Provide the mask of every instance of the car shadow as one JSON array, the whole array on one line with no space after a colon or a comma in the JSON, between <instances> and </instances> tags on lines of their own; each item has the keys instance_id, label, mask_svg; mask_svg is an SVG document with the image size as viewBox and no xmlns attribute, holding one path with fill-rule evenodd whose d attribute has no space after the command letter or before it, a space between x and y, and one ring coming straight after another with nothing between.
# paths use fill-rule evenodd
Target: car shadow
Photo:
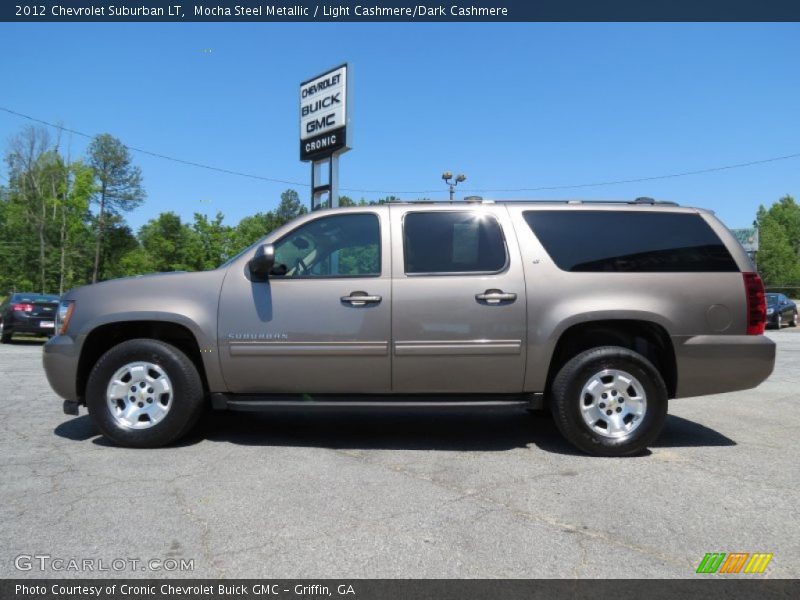
<instances>
[{"instance_id":1,"label":"car shadow","mask_svg":"<svg viewBox=\"0 0 800 600\"><path fill-rule=\"evenodd\" d=\"M693 421L672 415L668 415L663 431L652 447L666 448L675 447L721 447L738 445L735 441L711 428Z\"/></svg>"},{"instance_id":2,"label":"car shadow","mask_svg":"<svg viewBox=\"0 0 800 600\"><path fill-rule=\"evenodd\" d=\"M582 455L559 432L552 418L543 413L526 414L518 409L483 409L443 409L409 410L387 409L372 411L333 411L285 410L253 414L229 412L210 413L183 443L188 445L204 440L245 445L317 447L337 449L351 449L461 451L504 451L534 445L547 452L569 455ZM737 443L711 428L670 414L660 437L652 446L660 448L678 447L731 446Z\"/></svg>"},{"instance_id":3,"label":"car shadow","mask_svg":"<svg viewBox=\"0 0 800 600\"><path fill-rule=\"evenodd\" d=\"M186 447L205 441L251 446L306 447L346 450L403 450L500 452L533 445L547 452L566 455L583 455L563 439L551 417L544 414L526 414L516 409L389 409L376 410L320 410L286 409L260 413L246 413L210 411L190 434L173 446ZM669 415L660 438L651 447L659 448L734 446L736 442L711 428L683 418ZM114 444L100 435L87 414L66 421L55 428L54 434L73 441L92 441L96 444L110 447ZM648 456L651 451L645 451L641 456Z\"/></svg>"},{"instance_id":4,"label":"car shadow","mask_svg":"<svg viewBox=\"0 0 800 600\"><path fill-rule=\"evenodd\" d=\"M97 436L100 434L88 414L73 418L71 418L58 425L53 431L57 436L74 441L85 441Z\"/></svg>"},{"instance_id":5,"label":"car shadow","mask_svg":"<svg viewBox=\"0 0 800 600\"><path fill-rule=\"evenodd\" d=\"M23 346L31 346L35 345L42 346L48 341L47 338L12 338L10 345Z\"/></svg>"}]
</instances>

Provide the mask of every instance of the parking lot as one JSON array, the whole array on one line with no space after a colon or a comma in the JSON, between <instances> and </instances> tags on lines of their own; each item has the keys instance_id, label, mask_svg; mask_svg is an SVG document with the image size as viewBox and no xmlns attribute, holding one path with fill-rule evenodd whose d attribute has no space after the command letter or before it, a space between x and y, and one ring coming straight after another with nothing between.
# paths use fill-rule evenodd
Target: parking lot
<instances>
[{"instance_id":1,"label":"parking lot","mask_svg":"<svg viewBox=\"0 0 800 600\"><path fill-rule=\"evenodd\" d=\"M207 418L189 439L177 447L157 450L129 450L111 446L98 436L83 408L79 418L62 415L60 400L50 391L41 366L41 343L24 341L0 347L2 485L0 491L1 577L39 577L40 570L17 571L14 557L36 554L110 562L116 559L193 559L193 572L130 570L81 573L47 570L45 576L338 577L691 577L706 552L773 552L765 577L800 577L798 433L800 429L800 330L767 333L778 343L778 361L773 377L754 391L673 401L664 434L648 455L623 459L592 458L575 453L561 438L550 418L508 410L479 411L283 412L261 415L215 413Z\"/></svg>"}]
</instances>

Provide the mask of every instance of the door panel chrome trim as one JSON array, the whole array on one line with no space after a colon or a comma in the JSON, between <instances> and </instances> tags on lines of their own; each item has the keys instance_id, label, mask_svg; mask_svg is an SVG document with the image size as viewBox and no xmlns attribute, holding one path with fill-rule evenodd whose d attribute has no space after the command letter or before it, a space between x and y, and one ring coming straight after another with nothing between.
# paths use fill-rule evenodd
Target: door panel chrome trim
<instances>
[{"instance_id":1,"label":"door panel chrome trim","mask_svg":"<svg viewBox=\"0 0 800 600\"><path fill-rule=\"evenodd\" d=\"M302 357L315 356L386 356L388 352L389 342L254 342L245 343L230 343L229 350L231 356L298 356Z\"/></svg>"},{"instance_id":2,"label":"door panel chrome trim","mask_svg":"<svg viewBox=\"0 0 800 600\"><path fill-rule=\"evenodd\" d=\"M473 340L471 341L408 341L394 342L394 355L401 356L483 355L519 355L522 350L522 340Z\"/></svg>"}]
</instances>

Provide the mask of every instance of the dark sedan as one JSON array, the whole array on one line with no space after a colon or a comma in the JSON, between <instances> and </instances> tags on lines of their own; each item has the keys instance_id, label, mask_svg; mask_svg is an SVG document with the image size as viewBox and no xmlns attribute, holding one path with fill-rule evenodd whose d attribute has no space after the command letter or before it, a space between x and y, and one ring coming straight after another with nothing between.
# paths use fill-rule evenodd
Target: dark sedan
<instances>
[{"instance_id":1,"label":"dark sedan","mask_svg":"<svg viewBox=\"0 0 800 600\"><path fill-rule=\"evenodd\" d=\"M52 337L55 333L55 321L59 303L59 296L20 292L11 294L0 306L0 342L5 343L10 343L14 333L21 333Z\"/></svg>"},{"instance_id":2,"label":"dark sedan","mask_svg":"<svg viewBox=\"0 0 800 600\"><path fill-rule=\"evenodd\" d=\"M766 293L767 311L767 322L768 326L775 327L779 329L784 325L788 325L796 327L798 323L798 309L796 303L783 294L777 293Z\"/></svg>"}]
</instances>

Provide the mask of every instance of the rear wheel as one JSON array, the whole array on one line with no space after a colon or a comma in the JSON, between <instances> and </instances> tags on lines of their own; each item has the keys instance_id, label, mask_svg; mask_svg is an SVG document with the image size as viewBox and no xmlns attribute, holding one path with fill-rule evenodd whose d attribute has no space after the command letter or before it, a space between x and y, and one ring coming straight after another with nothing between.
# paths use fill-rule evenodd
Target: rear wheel
<instances>
[{"instance_id":1,"label":"rear wheel","mask_svg":"<svg viewBox=\"0 0 800 600\"><path fill-rule=\"evenodd\" d=\"M202 412L204 394L201 379L196 367L186 355L174 346L153 339L134 339L122 343L112 348L99 359L92 370L87 384L86 399L89 413L102 433L118 444L131 447L148 448L163 446L176 440L189 431Z\"/></svg>"},{"instance_id":2,"label":"rear wheel","mask_svg":"<svg viewBox=\"0 0 800 600\"><path fill-rule=\"evenodd\" d=\"M667 413L667 390L661 375L651 362L641 355L625 348L613 346L606 346L588 350L574 357L563 366L553 382L551 407L558 428L568 441L584 452L599 456L624 456L640 453L660 435Z\"/></svg>"},{"instance_id":3,"label":"rear wheel","mask_svg":"<svg viewBox=\"0 0 800 600\"><path fill-rule=\"evenodd\" d=\"M4 322L0 320L0 343L7 344L11 343L13 334L11 330L6 330L4 326Z\"/></svg>"}]
</instances>

